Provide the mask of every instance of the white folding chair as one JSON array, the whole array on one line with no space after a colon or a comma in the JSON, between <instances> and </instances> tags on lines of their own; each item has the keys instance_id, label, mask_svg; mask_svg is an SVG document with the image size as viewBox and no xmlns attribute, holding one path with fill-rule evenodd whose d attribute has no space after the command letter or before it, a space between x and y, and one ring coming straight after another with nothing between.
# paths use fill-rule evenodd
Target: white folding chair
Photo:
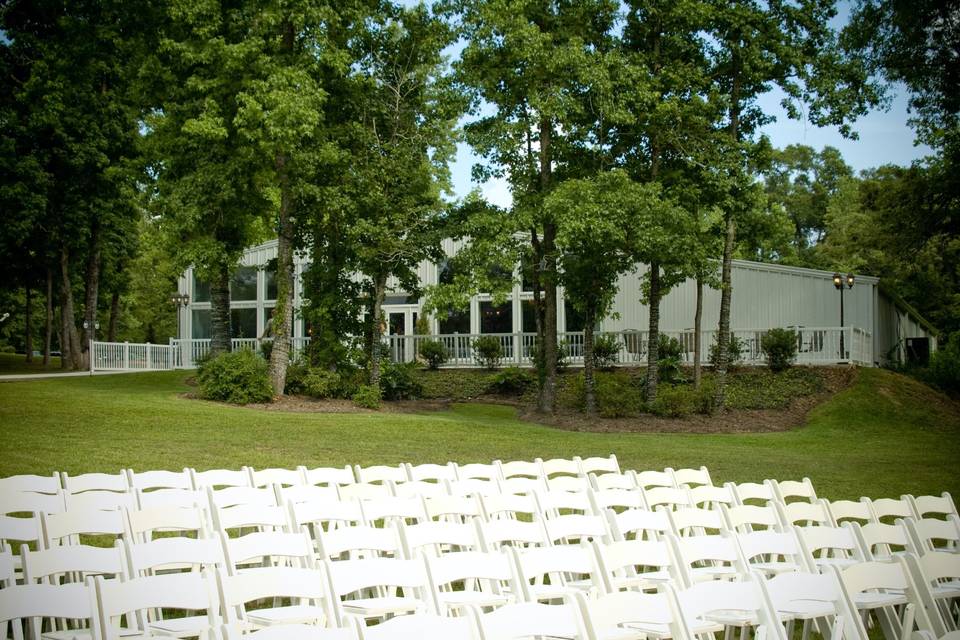
<instances>
[{"instance_id":1,"label":"white folding chair","mask_svg":"<svg viewBox=\"0 0 960 640\"><path fill-rule=\"evenodd\" d=\"M844 522L855 522L859 524L865 524L873 520L873 515L867 498L862 498L856 501L850 500L824 501L834 526L838 526Z\"/></svg>"},{"instance_id":2,"label":"white folding chair","mask_svg":"<svg viewBox=\"0 0 960 640\"><path fill-rule=\"evenodd\" d=\"M833 520L824 500L817 500L813 502L775 503L774 505L783 526L811 526L815 525L824 526L833 526Z\"/></svg>"},{"instance_id":3,"label":"white folding chair","mask_svg":"<svg viewBox=\"0 0 960 640\"><path fill-rule=\"evenodd\" d=\"M496 551L505 546L532 547L539 546L545 546L549 544L542 522L538 519L528 522L510 519L496 519L485 522L478 518L474 520L482 550L487 551Z\"/></svg>"},{"instance_id":4,"label":"white folding chair","mask_svg":"<svg viewBox=\"0 0 960 640\"><path fill-rule=\"evenodd\" d=\"M759 572L766 576L774 576L786 572L797 572L806 568L796 536L792 531L786 532L765 530L753 532L733 534L741 553L744 565L747 569Z\"/></svg>"},{"instance_id":5,"label":"white folding chair","mask_svg":"<svg viewBox=\"0 0 960 640\"><path fill-rule=\"evenodd\" d=\"M631 509L641 509L646 510L647 506L640 491L635 489L610 488L608 489L595 489L587 493L592 504L595 513L605 513L608 508L618 512Z\"/></svg>"},{"instance_id":6,"label":"white folding chair","mask_svg":"<svg viewBox=\"0 0 960 640\"><path fill-rule=\"evenodd\" d=\"M457 464L457 480L463 480L475 479L492 481L501 478L500 469L496 463L470 463L466 464Z\"/></svg>"},{"instance_id":7,"label":"white folding chair","mask_svg":"<svg viewBox=\"0 0 960 640\"><path fill-rule=\"evenodd\" d=\"M717 510L711 510L694 507L681 507L675 510L666 512L671 524L673 534L682 537L694 535L704 535L708 533L718 533L726 527L721 512Z\"/></svg>"},{"instance_id":8,"label":"white folding chair","mask_svg":"<svg viewBox=\"0 0 960 640\"><path fill-rule=\"evenodd\" d=\"M949 515L946 520L941 520L932 518L908 519L904 521L917 549L927 551L946 551L954 553L960 552L960 517Z\"/></svg>"},{"instance_id":9,"label":"white folding chair","mask_svg":"<svg viewBox=\"0 0 960 640\"><path fill-rule=\"evenodd\" d=\"M592 540L605 541L610 540L611 536L606 521L602 516L590 514L568 514L545 519L543 523L549 543L555 545L570 545Z\"/></svg>"},{"instance_id":10,"label":"white folding chair","mask_svg":"<svg viewBox=\"0 0 960 640\"><path fill-rule=\"evenodd\" d=\"M400 524L399 533L404 557L411 560L418 555L429 556L435 556L451 552L474 551L480 551L480 544L475 526L471 523L429 521L411 525Z\"/></svg>"},{"instance_id":11,"label":"white folding chair","mask_svg":"<svg viewBox=\"0 0 960 640\"><path fill-rule=\"evenodd\" d=\"M891 562L864 562L841 568L835 567L848 603L866 618L871 612L876 616L886 638L890 640L909 640L913 634L915 621L920 630L933 631L933 626L919 596L917 588L901 557Z\"/></svg>"},{"instance_id":12,"label":"white folding chair","mask_svg":"<svg viewBox=\"0 0 960 640\"><path fill-rule=\"evenodd\" d=\"M227 622L243 629L256 629L278 625L295 624L326 626L332 618L328 601L326 581L322 571L316 568L292 567L261 567L232 575L224 571L217 572L218 591L220 595L220 607ZM267 606L254 608L258 602L268 601ZM289 604L277 603L283 599L291 599Z\"/></svg>"},{"instance_id":13,"label":"white folding chair","mask_svg":"<svg viewBox=\"0 0 960 640\"><path fill-rule=\"evenodd\" d=\"M576 594L575 598L582 618L588 640L646 640L646 638L672 638L676 640L685 640L687 636L682 621L678 619L670 594L665 591L660 593L645 593L634 591L621 591L602 595L596 598L589 598L584 594Z\"/></svg>"},{"instance_id":14,"label":"white folding chair","mask_svg":"<svg viewBox=\"0 0 960 640\"><path fill-rule=\"evenodd\" d=\"M367 525L358 525L333 529L326 531L317 530L315 533L319 558L326 560L338 560L385 557L398 558L402 557L402 549L397 529L392 526L381 528L372 527Z\"/></svg>"},{"instance_id":15,"label":"white folding chair","mask_svg":"<svg viewBox=\"0 0 960 640\"><path fill-rule=\"evenodd\" d=\"M477 636L474 619L470 617L460 617L456 618L444 617L433 614L416 613L393 618L374 626L361 625L360 632L362 640L421 640L427 638L432 638L448 640L476 640Z\"/></svg>"},{"instance_id":16,"label":"white folding chair","mask_svg":"<svg viewBox=\"0 0 960 640\"><path fill-rule=\"evenodd\" d=\"M497 494L478 497L484 516L487 520L514 519L525 517L531 517L540 515L540 505L535 494Z\"/></svg>"},{"instance_id":17,"label":"white folding chair","mask_svg":"<svg viewBox=\"0 0 960 640\"><path fill-rule=\"evenodd\" d=\"M237 624L221 625L220 639L212 637L208 640L349 640L359 640L358 631L353 625L341 628L325 628L314 625L302 624L281 624L257 629L244 633Z\"/></svg>"},{"instance_id":18,"label":"white folding chair","mask_svg":"<svg viewBox=\"0 0 960 640\"><path fill-rule=\"evenodd\" d=\"M747 573L735 541L730 535L705 535L680 538L670 535L668 539L673 547L679 573L683 586L690 587L699 582L721 580L735 580Z\"/></svg>"},{"instance_id":19,"label":"white folding chair","mask_svg":"<svg viewBox=\"0 0 960 640\"><path fill-rule=\"evenodd\" d=\"M308 485L314 485L335 487L352 484L356 481L352 470L349 466L339 467L318 467L310 469L302 465L300 468Z\"/></svg>"},{"instance_id":20,"label":"white folding chair","mask_svg":"<svg viewBox=\"0 0 960 640\"><path fill-rule=\"evenodd\" d=\"M745 533L760 530L771 530L780 526L781 522L776 510L770 506L758 506L749 504L747 505L737 505L729 507L721 504L721 509L727 529L734 532Z\"/></svg>"},{"instance_id":21,"label":"white folding chair","mask_svg":"<svg viewBox=\"0 0 960 640\"><path fill-rule=\"evenodd\" d=\"M460 615L465 608L472 606L485 609L501 606L515 601L517 590L512 561L508 554L501 552L490 553L466 551L425 557L428 582L436 611L440 615Z\"/></svg>"},{"instance_id":22,"label":"white folding chair","mask_svg":"<svg viewBox=\"0 0 960 640\"><path fill-rule=\"evenodd\" d=\"M205 509L209 508L207 493L201 490L173 488L160 488L147 491L135 489L137 509L168 508L181 508L186 509L198 507Z\"/></svg>"},{"instance_id":23,"label":"white folding chair","mask_svg":"<svg viewBox=\"0 0 960 640\"><path fill-rule=\"evenodd\" d=\"M95 601L91 589L86 585L78 583L68 584L55 584L42 583L9 586L0 590L0 626L4 638L12 637L16 640L23 640L23 623L35 634L42 628L44 620L69 620L72 624L67 628L44 633L42 639L57 640L99 638ZM36 640L42 636L32 635Z\"/></svg>"},{"instance_id":24,"label":"white folding chair","mask_svg":"<svg viewBox=\"0 0 960 640\"><path fill-rule=\"evenodd\" d=\"M427 582L423 561L391 558L369 558L325 563L332 609L339 625L346 625L346 615L351 614L367 619L419 612L426 612L432 608L426 594Z\"/></svg>"},{"instance_id":25,"label":"white folding chair","mask_svg":"<svg viewBox=\"0 0 960 640\"><path fill-rule=\"evenodd\" d=\"M956 608L960 593L960 554L937 551L930 551L918 556L909 554L904 557L905 564L910 572L920 598L928 614L935 634L940 635L957 629L958 623Z\"/></svg>"},{"instance_id":26,"label":"white folding chair","mask_svg":"<svg viewBox=\"0 0 960 640\"><path fill-rule=\"evenodd\" d=\"M439 464L429 463L414 465L407 463L403 464L407 474L407 481L429 481L433 483L442 485L444 481L457 480L457 466L454 462L449 462L443 465Z\"/></svg>"},{"instance_id":27,"label":"white folding chair","mask_svg":"<svg viewBox=\"0 0 960 640\"><path fill-rule=\"evenodd\" d=\"M226 508L213 509L213 530L221 532L233 531L239 533L254 531L289 531L289 517L287 512L282 506L268 505L244 504Z\"/></svg>"},{"instance_id":28,"label":"white folding chair","mask_svg":"<svg viewBox=\"0 0 960 640\"><path fill-rule=\"evenodd\" d=\"M568 545L549 547L531 547L524 549L510 548L509 552L513 560L521 599L528 602L538 601L543 602L562 600L580 591L599 593L602 588L602 582L594 553L588 545Z\"/></svg>"},{"instance_id":29,"label":"white folding chair","mask_svg":"<svg viewBox=\"0 0 960 640\"><path fill-rule=\"evenodd\" d=\"M12 543L32 544L37 547L43 545L43 538L40 514L62 513L65 508L64 495L60 493L47 494L15 491L17 492L0 493L0 545L8 546ZM16 476L13 478L21 478L24 476ZM44 483L36 486L46 486ZM24 486L32 486L28 483Z\"/></svg>"},{"instance_id":30,"label":"white folding chair","mask_svg":"<svg viewBox=\"0 0 960 640\"><path fill-rule=\"evenodd\" d=\"M634 476L635 485L644 490L656 488L677 488L672 474L669 470L660 471L650 470L639 472L631 472Z\"/></svg>"},{"instance_id":31,"label":"white folding chair","mask_svg":"<svg viewBox=\"0 0 960 640\"><path fill-rule=\"evenodd\" d=\"M598 476L609 474L621 474L620 465L614 453L606 457L589 457L580 459L580 465L581 473L588 475L591 474Z\"/></svg>"},{"instance_id":32,"label":"white folding chair","mask_svg":"<svg viewBox=\"0 0 960 640\"><path fill-rule=\"evenodd\" d=\"M713 482L708 470L704 465L698 468L684 468L676 470L668 469L673 475L674 485L678 487L683 487L694 488L698 486L713 486Z\"/></svg>"},{"instance_id":33,"label":"white folding chair","mask_svg":"<svg viewBox=\"0 0 960 640\"><path fill-rule=\"evenodd\" d=\"M897 524L886 524L879 522L871 522L861 526L855 522L850 525L860 545L861 553L866 560L889 561L896 555L918 552L903 520L899 520Z\"/></svg>"},{"instance_id":34,"label":"white folding chair","mask_svg":"<svg viewBox=\"0 0 960 640\"><path fill-rule=\"evenodd\" d=\"M254 532L241 537L232 538L222 531L220 537L227 571L231 575L262 567L289 566L299 568L315 568L315 561L313 545L305 532L292 533L272 531L268 532Z\"/></svg>"},{"instance_id":35,"label":"white folding chair","mask_svg":"<svg viewBox=\"0 0 960 640\"><path fill-rule=\"evenodd\" d=\"M570 640L584 640L587 636L578 610L573 602L568 602L561 605L549 605L536 602L523 602L503 606L486 613L476 614L481 640L516 640L533 637L547 637L564 638Z\"/></svg>"},{"instance_id":36,"label":"white folding chair","mask_svg":"<svg viewBox=\"0 0 960 640\"><path fill-rule=\"evenodd\" d=\"M385 465L377 465L366 467L362 467L358 465L354 466L355 475L357 482L362 483L388 483L386 482L400 483L407 481L408 478L406 470L402 463L395 466Z\"/></svg>"},{"instance_id":37,"label":"white folding chair","mask_svg":"<svg viewBox=\"0 0 960 640\"><path fill-rule=\"evenodd\" d=\"M61 482L67 495L77 494L90 491L100 491L126 493L130 488L127 471L122 471L116 474L96 473L88 473L71 476L64 471L61 475Z\"/></svg>"},{"instance_id":38,"label":"white folding chair","mask_svg":"<svg viewBox=\"0 0 960 640\"><path fill-rule=\"evenodd\" d=\"M785 632L764 593L755 579L748 576L744 581L728 581L714 580L697 583L676 593L676 601L690 635L710 634L725 628L754 628L755 637L771 640L787 640Z\"/></svg>"},{"instance_id":39,"label":"white folding chair","mask_svg":"<svg viewBox=\"0 0 960 640\"><path fill-rule=\"evenodd\" d=\"M250 484L254 487L269 487L274 485L287 486L285 487L308 485L307 480L301 467L294 469L272 468L257 470L251 467L245 467L250 476Z\"/></svg>"},{"instance_id":40,"label":"white folding chair","mask_svg":"<svg viewBox=\"0 0 960 640\"><path fill-rule=\"evenodd\" d=\"M96 490L91 490L85 492L65 495L66 511L86 511L95 510L108 511L137 508L137 497L135 492L120 492Z\"/></svg>"},{"instance_id":41,"label":"white folding chair","mask_svg":"<svg viewBox=\"0 0 960 640\"><path fill-rule=\"evenodd\" d=\"M958 513L957 508L950 493L944 491L940 496L930 495L924 495L916 497L912 495L903 496L912 507L915 519L921 519L930 515L951 516L960 517Z\"/></svg>"},{"instance_id":42,"label":"white folding chair","mask_svg":"<svg viewBox=\"0 0 960 640\"><path fill-rule=\"evenodd\" d=\"M592 544L597 560L599 575L605 593L627 590L646 591L667 583L679 583L680 579L670 546L666 540L621 540L607 543L593 542Z\"/></svg>"},{"instance_id":43,"label":"white folding chair","mask_svg":"<svg viewBox=\"0 0 960 640\"><path fill-rule=\"evenodd\" d=\"M90 576L101 576L118 577L124 575L125 563L122 551L119 547L97 547L82 545L57 547L32 551L25 545L20 548L23 570L24 584L33 584L44 583L57 584L70 582L83 583Z\"/></svg>"},{"instance_id":44,"label":"white folding chair","mask_svg":"<svg viewBox=\"0 0 960 640\"><path fill-rule=\"evenodd\" d=\"M205 489L209 488L213 489L231 487L250 487L250 476L248 472L244 470L232 470L218 469L202 471L197 471L194 469L189 469L194 490L195 489Z\"/></svg>"},{"instance_id":45,"label":"white folding chair","mask_svg":"<svg viewBox=\"0 0 960 640\"><path fill-rule=\"evenodd\" d=\"M856 564L864 560L859 545L851 528L848 524L840 527L817 526L809 527L795 527L794 531L797 535L803 557L807 570L814 573L819 572L822 568L831 566L844 567Z\"/></svg>"},{"instance_id":46,"label":"white folding chair","mask_svg":"<svg viewBox=\"0 0 960 640\"><path fill-rule=\"evenodd\" d=\"M61 477L59 473L55 472L53 474L44 476L43 475L23 474L0 478L0 499L6 496L22 493L57 494L62 491Z\"/></svg>"},{"instance_id":47,"label":"white folding chair","mask_svg":"<svg viewBox=\"0 0 960 640\"><path fill-rule=\"evenodd\" d=\"M696 486L688 490L691 504L696 507L710 509L719 510L721 505L731 507L736 505L736 499L729 487L725 486L715 486L705 485Z\"/></svg>"},{"instance_id":48,"label":"white folding chair","mask_svg":"<svg viewBox=\"0 0 960 640\"><path fill-rule=\"evenodd\" d=\"M648 539L658 539L671 532L673 528L665 511L653 511L642 509L627 509L619 514L610 509L606 513L613 539L618 540L637 539L641 540Z\"/></svg>"},{"instance_id":49,"label":"white folding chair","mask_svg":"<svg viewBox=\"0 0 960 640\"><path fill-rule=\"evenodd\" d=\"M366 523L373 525L379 523L385 526L395 523L401 523L412 524L426 521L428 519L424 508L422 498L416 497L403 498L394 496L380 498L376 498L360 501L361 509Z\"/></svg>"},{"instance_id":50,"label":"white folding chair","mask_svg":"<svg viewBox=\"0 0 960 640\"><path fill-rule=\"evenodd\" d=\"M611 489L630 490L638 490L636 474L632 472L626 473L618 473L590 474L589 478L594 489L599 491Z\"/></svg>"},{"instance_id":51,"label":"white folding chair","mask_svg":"<svg viewBox=\"0 0 960 640\"><path fill-rule=\"evenodd\" d=\"M424 508L428 518L432 520L446 521L466 523L483 514L477 496L459 496L446 495L442 496L424 496Z\"/></svg>"},{"instance_id":52,"label":"white folding chair","mask_svg":"<svg viewBox=\"0 0 960 640\"><path fill-rule=\"evenodd\" d=\"M194 488L189 469L185 468L180 471L156 470L137 472L131 469L126 469L128 483L131 488L147 493L160 489L194 490Z\"/></svg>"},{"instance_id":53,"label":"white folding chair","mask_svg":"<svg viewBox=\"0 0 960 640\"><path fill-rule=\"evenodd\" d=\"M773 608L779 619L787 624L786 634L789 639L793 637L793 622L800 621L803 625L802 640L808 640L811 622L823 619L827 624L823 629L835 640L842 638L849 640L867 640L865 631L859 623L859 617L849 607L844 597L836 575L832 570L821 574L798 571L781 573L770 578L760 580L760 584L766 593Z\"/></svg>"},{"instance_id":54,"label":"white folding chair","mask_svg":"<svg viewBox=\"0 0 960 640\"><path fill-rule=\"evenodd\" d=\"M124 514L119 510L82 510L78 509L56 513L41 513L40 518L43 537L43 544L45 548L62 545L82 544L86 542L89 536L111 536L115 539L121 539L125 532L124 523Z\"/></svg>"},{"instance_id":55,"label":"white folding chair","mask_svg":"<svg viewBox=\"0 0 960 640\"><path fill-rule=\"evenodd\" d=\"M571 491L547 490L535 494L536 503L539 511L546 519L558 516L571 514L592 515L597 513L587 491Z\"/></svg>"},{"instance_id":56,"label":"white folding chair","mask_svg":"<svg viewBox=\"0 0 960 640\"><path fill-rule=\"evenodd\" d=\"M673 510L692 506L691 500L686 490L673 487L654 487L652 488L643 490L644 499L649 509L655 509L660 506Z\"/></svg>"},{"instance_id":57,"label":"white folding chair","mask_svg":"<svg viewBox=\"0 0 960 640\"><path fill-rule=\"evenodd\" d=\"M223 568L226 563L221 539L217 538L203 538L167 537L139 543L127 543L122 545L126 561L128 577L137 578L163 573Z\"/></svg>"},{"instance_id":58,"label":"white folding chair","mask_svg":"<svg viewBox=\"0 0 960 640\"><path fill-rule=\"evenodd\" d=\"M898 519L909 518L915 517L914 510L907 498L905 496L898 499L890 498L873 499L869 501L870 508L873 513L875 521L889 524Z\"/></svg>"},{"instance_id":59,"label":"white folding chair","mask_svg":"<svg viewBox=\"0 0 960 640\"><path fill-rule=\"evenodd\" d=\"M541 479L545 477L539 459L532 461L511 461L505 462L497 460L493 463L499 467L499 478L506 480L513 478L520 478Z\"/></svg>"},{"instance_id":60,"label":"white folding chair","mask_svg":"<svg viewBox=\"0 0 960 640\"><path fill-rule=\"evenodd\" d=\"M545 460L539 458L534 462L539 462L542 476L547 479L566 476L569 477L586 477L582 470L581 459L578 457L568 459L564 458L556 458Z\"/></svg>"},{"instance_id":61,"label":"white folding chair","mask_svg":"<svg viewBox=\"0 0 960 640\"><path fill-rule=\"evenodd\" d=\"M818 500L818 497L810 479L805 477L801 480L797 481L789 480L785 481L769 480L778 502L785 504L795 501L801 501L814 502ZM790 500L793 498L797 500Z\"/></svg>"},{"instance_id":62,"label":"white folding chair","mask_svg":"<svg viewBox=\"0 0 960 640\"><path fill-rule=\"evenodd\" d=\"M306 530L314 541L318 541L318 532L349 526L366 525L359 502L354 500L314 500L300 503L288 503L288 511L292 530Z\"/></svg>"},{"instance_id":63,"label":"white folding chair","mask_svg":"<svg viewBox=\"0 0 960 640\"><path fill-rule=\"evenodd\" d=\"M766 506L778 499L770 482L757 483L751 482L737 483L727 482L724 486L730 488L736 499L738 504L743 505Z\"/></svg>"},{"instance_id":64,"label":"white folding chair","mask_svg":"<svg viewBox=\"0 0 960 640\"><path fill-rule=\"evenodd\" d=\"M154 537L175 534L182 536L203 537L209 535L209 524L204 509L197 507L189 508L167 507L154 507L142 509L130 510L125 511L125 526L132 542L143 542L154 539Z\"/></svg>"}]
</instances>

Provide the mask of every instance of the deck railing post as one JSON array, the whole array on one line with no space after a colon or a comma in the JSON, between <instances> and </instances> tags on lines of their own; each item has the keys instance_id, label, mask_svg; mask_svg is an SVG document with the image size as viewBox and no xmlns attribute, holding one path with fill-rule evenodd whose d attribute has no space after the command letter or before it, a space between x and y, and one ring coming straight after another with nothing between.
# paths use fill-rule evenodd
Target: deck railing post
<instances>
[{"instance_id":1,"label":"deck railing post","mask_svg":"<svg viewBox=\"0 0 960 640\"><path fill-rule=\"evenodd\" d=\"M152 370L152 345L148 342L146 346L146 366L147 370Z\"/></svg>"},{"instance_id":2,"label":"deck railing post","mask_svg":"<svg viewBox=\"0 0 960 640\"><path fill-rule=\"evenodd\" d=\"M123 366L124 370L129 370L129 342L125 342L123 350Z\"/></svg>"}]
</instances>

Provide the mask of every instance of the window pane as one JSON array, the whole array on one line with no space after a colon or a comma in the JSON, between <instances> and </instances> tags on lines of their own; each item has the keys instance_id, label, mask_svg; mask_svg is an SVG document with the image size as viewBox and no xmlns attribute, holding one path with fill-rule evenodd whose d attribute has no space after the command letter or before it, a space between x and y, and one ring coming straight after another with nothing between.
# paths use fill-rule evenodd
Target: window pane
<instances>
[{"instance_id":1,"label":"window pane","mask_svg":"<svg viewBox=\"0 0 960 640\"><path fill-rule=\"evenodd\" d=\"M265 299L270 300L275 300L277 296L277 286L276 269L264 269L265 281Z\"/></svg>"},{"instance_id":2,"label":"window pane","mask_svg":"<svg viewBox=\"0 0 960 640\"><path fill-rule=\"evenodd\" d=\"M533 300L521 300L522 320L522 331L525 333L536 333L536 308Z\"/></svg>"},{"instance_id":3,"label":"window pane","mask_svg":"<svg viewBox=\"0 0 960 640\"><path fill-rule=\"evenodd\" d=\"M578 332L584 330L584 318L582 313L574 308L572 304L567 300L565 300L564 304L566 319L566 332Z\"/></svg>"},{"instance_id":4,"label":"window pane","mask_svg":"<svg viewBox=\"0 0 960 640\"><path fill-rule=\"evenodd\" d=\"M465 334L470 334L470 316L469 309L458 311L449 311L445 317L441 316L439 319L439 334L454 334L456 333Z\"/></svg>"},{"instance_id":5,"label":"window pane","mask_svg":"<svg viewBox=\"0 0 960 640\"><path fill-rule=\"evenodd\" d=\"M452 260L448 257L443 259L438 265L438 280L439 284L452 284L454 276L454 272Z\"/></svg>"},{"instance_id":6,"label":"window pane","mask_svg":"<svg viewBox=\"0 0 960 640\"><path fill-rule=\"evenodd\" d=\"M232 338L257 338L257 316L255 308L243 308L241 309L231 309Z\"/></svg>"},{"instance_id":7,"label":"window pane","mask_svg":"<svg viewBox=\"0 0 960 640\"><path fill-rule=\"evenodd\" d=\"M211 311L207 309L194 309L192 312L192 339L208 339L212 337Z\"/></svg>"},{"instance_id":8,"label":"window pane","mask_svg":"<svg viewBox=\"0 0 960 640\"><path fill-rule=\"evenodd\" d=\"M209 283L202 281L194 274L193 302L210 302L210 287Z\"/></svg>"},{"instance_id":9,"label":"window pane","mask_svg":"<svg viewBox=\"0 0 960 640\"><path fill-rule=\"evenodd\" d=\"M494 306L492 302L487 301L480 303L481 324L480 329L480 333L512 333L512 304L508 302L498 306Z\"/></svg>"},{"instance_id":10,"label":"window pane","mask_svg":"<svg viewBox=\"0 0 960 640\"><path fill-rule=\"evenodd\" d=\"M256 300L257 296L257 271L256 267L250 267L242 266L235 271L231 279L231 300L236 301L249 301Z\"/></svg>"}]
</instances>

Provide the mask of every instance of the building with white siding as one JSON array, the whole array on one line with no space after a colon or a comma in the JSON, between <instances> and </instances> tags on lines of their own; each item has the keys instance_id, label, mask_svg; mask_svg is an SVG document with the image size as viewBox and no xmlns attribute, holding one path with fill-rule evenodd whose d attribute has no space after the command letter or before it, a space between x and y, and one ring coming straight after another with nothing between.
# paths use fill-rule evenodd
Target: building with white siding
<instances>
[{"instance_id":1,"label":"building with white siding","mask_svg":"<svg viewBox=\"0 0 960 640\"><path fill-rule=\"evenodd\" d=\"M733 262L731 328L744 341L746 361L759 360L759 338L765 330L778 327L793 327L799 334L800 362L818 363L855 362L868 365L883 364L888 358L906 360L908 347L935 350L935 330L910 307L884 289L877 278L857 275L853 288L844 290L844 330L840 331L840 294L832 282L833 272L739 260ZM473 296L467 309L430 320L431 334L444 336L454 363L470 364L469 337L490 333L501 336L506 360L527 364L534 326L531 292L518 283L506 303L495 307L488 295ZM235 338L254 339L263 336L276 297L276 281L267 264L276 257L277 243L272 241L247 249L231 283L231 315ZM635 271L622 276L611 315L600 322L599 331L619 334L623 343L623 362L642 361L644 337L648 322L648 307L640 301L641 282L647 268L639 264ZM417 351L413 328L422 311L421 301L402 291L391 290L397 283L389 283L384 310L395 358L412 359ZM661 301L661 331L679 339L691 353L695 303L695 283L690 279L671 290ZM179 290L191 298L188 306L180 310L182 338L200 341L210 338L210 288L195 278L191 268L180 277ZM582 320L565 300L561 289L558 304L558 329L568 346L568 354L575 361L583 329ZM710 344L719 319L720 291L705 287L702 320L704 350ZM419 266L420 281L425 285L438 283L444 266L426 262ZM296 319L293 335L300 344L309 334L302 319ZM299 306L302 295L299 275L308 265L298 258L295 306ZM445 248L449 256L455 254L456 245L450 240Z\"/></svg>"}]
</instances>

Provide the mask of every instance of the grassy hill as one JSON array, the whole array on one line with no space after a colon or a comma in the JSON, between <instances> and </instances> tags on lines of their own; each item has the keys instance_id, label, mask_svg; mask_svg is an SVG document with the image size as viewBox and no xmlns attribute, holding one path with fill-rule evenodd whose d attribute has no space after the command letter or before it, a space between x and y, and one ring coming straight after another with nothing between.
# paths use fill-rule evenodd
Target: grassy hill
<instances>
[{"instance_id":1,"label":"grassy hill","mask_svg":"<svg viewBox=\"0 0 960 640\"><path fill-rule=\"evenodd\" d=\"M805 427L782 433L730 434L617 434L569 432L518 420L512 407L469 404L455 405L451 410L420 414L382 413L325 414L275 412L227 406L184 398L186 372L149 373L0 383L1 476L22 473L112 471L129 466L135 469L296 466L456 461L461 462L616 454L624 468L653 469L707 465L716 482L810 477L822 496L831 499L894 496L949 491L960 496L960 412L955 404L912 379L883 370L864 369L855 384L812 411Z\"/></svg>"}]
</instances>

